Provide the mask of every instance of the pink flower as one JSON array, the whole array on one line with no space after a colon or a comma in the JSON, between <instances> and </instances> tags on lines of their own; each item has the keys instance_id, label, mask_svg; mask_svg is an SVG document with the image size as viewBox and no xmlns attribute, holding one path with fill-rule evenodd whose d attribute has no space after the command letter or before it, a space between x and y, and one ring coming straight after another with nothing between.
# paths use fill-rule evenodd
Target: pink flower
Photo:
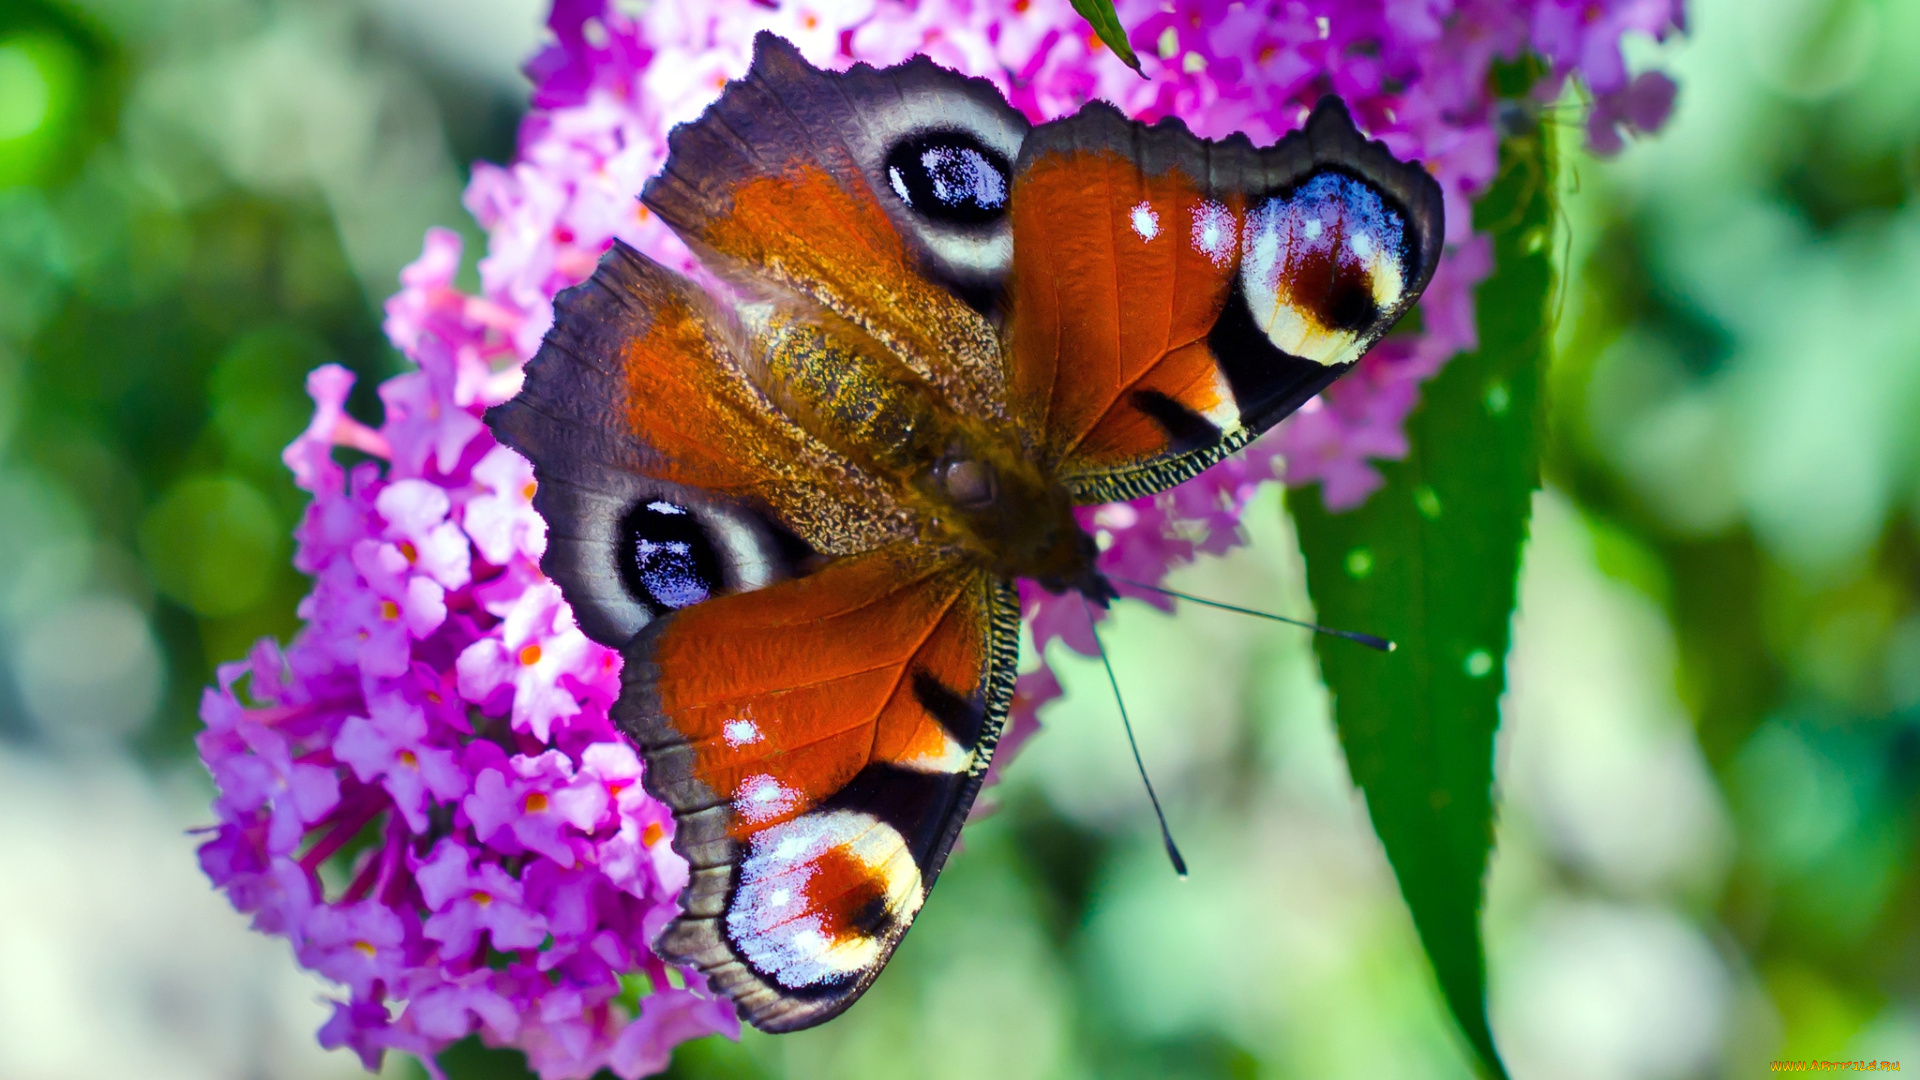
<instances>
[{"instance_id":1,"label":"pink flower","mask_svg":"<svg viewBox=\"0 0 1920 1080\"><path fill-rule=\"evenodd\" d=\"M738 1038L739 1020L730 1004L683 990L664 988L649 995L641 1001L641 1016L623 1031L611 1049L610 1065L622 1076L644 1076L663 1071L670 1062L673 1047L686 1040L720 1032L731 1038Z\"/></svg>"},{"instance_id":2,"label":"pink flower","mask_svg":"<svg viewBox=\"0 0 1920 1080\"><path fill-rule=\"evenodd\" d=\"M1657 71L1642 72L1622 89L1597 95L1587 126L1589 146L1595 153L1606 155L1616 154L1625 147L1624 135L1651 133L1663 126L1673 107L1678 87L1667 75Z\"/></svg>"},{"instance_id":3,"label":"pink flower","mask_svg":"<svg viewBox=\"0 0 1920 1080\"><path fill-rule=\"evenodd\" d=\"M391 446L396 467L405 474L425 476L429 464L441 475L453 471L466 447L480 434L484 426L478 418L464 411L447 410L445 403L436 397L427 376L421 373L409 373L390 380L379 389L388 419L382 429Z\"/></svg>"},{"instance_id":4,"label":"pink flower","mask_svg":"<svg viewBox=\"0 0 1920 1080\"><path fill-rule=\"evenodd\" d=\"M592 775L575 776L572 764L558 751L549 750L535 757L515 755L505 770L490 767L477 773L473 791L461 804L479 839L508 852L537 851L565 868L575 865L577 845L582 843L573 833L590 833L609 807L606 788Z\"/></svg>"},{"instance_id":5,"label":"pink flower","mask_svg":"<svg viewBox=\"0 0 1920 1080\"><path fill-rule=\"evenodd\" d=\"M375 507L387 523L382 535L387 542L381 548L383 560L388 551L400 556L399 571L424 575L447 589L457 589L467 584L470 578L469 540L458 525L447 519L452 503L447 490L421 480L399 480L385 487L375 499Z\"/></svg>"},{"instance_id":6,"label":"pink flower","mask_svg":"<svg viewBox=\"0 0 1920 1080\"><path fill-rule=\"evenodd\" d=\"M240 744L223 747L208 763L222 792L215 808L236 820L254 818L263 811L266 815L265 851L275 855L293 852L308 827L323 819L341 799L338 774L324 766L293 760L287 741L279 733L258 725L246 725L239 730Z\"/></svg>"},{"instance_id":7,"label":"pink flower","mask_svg":"<svg viewBox=\"0 0 1920 1080\"><path fill-rule=\"evenodd\" d=\"M406 1039L390 1026L387 1007L375 1001L357 999L349 1003L333 1002L334 1014L318 1033L319 1044L327 1049L348 1048L355 1052L369 1072L378 1071L385 1050L389 1048L405 1048Z\"/></svg>"},{"instance_id":8,"label":"pink flower","mask_svg":"<svg viewBox=\"0 0 1920 1080\"><path fill-rule=\"evenodd\" d=\"M347 717L333 745L335 758L351 767L362 782L380 781L415 834L426 834L429 796L443 802L459 799L468 791L468 776L451 750L426 743L427 721L421 709L391 693L373 701L370 717Z\"/></svg>"},{"instance_id":9,"label":"pink flower","mask_svg":"<svg viewBox=\"0 0 1920 1080\"><path fill-rule=\"evenodd\" d=\"M351 568L359 574L362 584L347 585L338 581L345 568L335 571L333 585L348 597L342 611L347 623L340 631L360 640L359 662L366 675L398 676L408 668L413 639L423 639L438 629L447 616L445 588L431 578L410 573L411 564L395 546L369 538L356 543L351 554Z\"/></svg>"},{"instance_id":10,"label":"pink flower","mask_svg":"<svg viewBox=\"0 0 1920 1080\"><path fill-rule=\"evenodd\" d=\"M637 755L626 742L601 742L583 751L581 775L601 782L620 821L618 832L597 844L596 859L610 883L635 896L658 895L677 896L689 881L686 862L673 853L670 842L675 827L670 811L647 795L640 784L642 765Z\"/></svg>"},{"instance_id":11,"label":"pink flower","mask_svg":"<svg viewBox=\"0 0 1920 1080\"><path fill-rule=\"evenodd\" d=\"M316 369L308 375L307 388L317 407L309 426L283 453L283 461L293 473L297 484L306 490L315 491L331 476L337 476L341 471L330 456L333 446L349 446L379 457L386 457L391 452L384 438L347 414L344 405L356 377L338 364L326 364Z\"/></svg>"},{"instance_id":12,"label":"pink flower","mask_svg":"<svg viewBox=\"0 0 1920 1080\"><path fill-rule=\"evenodd\" d=\"M579 632L557 586L543 581L494 611L506 619L502 636L482 638L462 652L457 663L460 693L469 700L480 704L502 686L512 686L512 720L515 727L530 731L536 739L546 742L554 720L574 715L580 710L576 697L560 685L560 679L592 656L595 647Z\"/></svg>"},{"instance_id":13,"label":"pink flower","mask_svg":"<svg viewBox=\"0 0 1920 1080\"><path fill-rule=\"evenodd\" d=\"M407 971L405 929L396 912L384 905L371 901L348 905L320 905L313 908L301 928L300 962L350 989L356 997L369 998L377 981L392 985Z\"/></svg>"},{"instance_id":14,"label":"pink flower","mask_svg":"<svg viewBox=\"0 0 1920 1080\"><path fill-rule=\"evenodd\" d=\"M422 1035L434 1040L455 1041L473 1032L476 1020L483 1024L496 1040L511 1040L517 1035L521 1013L513 998L496 990L497 977L493 971L483 968L442 982L412 998L407 1009L406 1017Z\"/></svg>"},{"instance_id":15,"label":"pink flower","mask_svg":"<svg viewBox=\"0 0 1920 1080\"><path fill-rule=\"evenodd\" d=\"M482 557L497 565L504 565L517 553L536 563L546 548L546 523L531 508L535 485L530 463L506 446L495 446L472 468L473 479L485 492L468 500L461 522Z\"/></svg>"},{"instance_id":16,"label":"pink flower","mask_svg":"<svg viewBox=\"0 0 1920 1080\"><path fill-rule=\"evenodd\" d=\"M436 846L428 859L414 868L414 876L427 909L432 912L421 930L426 937L440 943L443 957L463 957L474 951L480 933L487 933L493 948L501 950L530 949L544 942L547 932L544 918L525 908L521 884L495 864L470 865L470 851L452 839L443 839Z\"/></svg>"}]
</instances>

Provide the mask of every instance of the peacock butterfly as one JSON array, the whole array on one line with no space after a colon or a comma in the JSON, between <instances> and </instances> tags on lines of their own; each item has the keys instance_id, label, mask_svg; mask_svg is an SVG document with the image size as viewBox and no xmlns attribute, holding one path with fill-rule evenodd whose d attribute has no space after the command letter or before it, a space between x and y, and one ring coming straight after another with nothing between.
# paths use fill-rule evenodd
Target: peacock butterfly
<instances>
[{"instance_id":1,"label":"peacock butterfly","mask_svg":"<svg viewBox=\"0 0 1920 1080\"><path fill-rule=\"evenodd\" d=\"M1415 301L1433 273L1443 234L1440 190L1426 172L1362 137L1338 99L1322 100L1301 130L1262 150L1241 136L1205 142L1172 119L1148 127L1097 101L1063 119L1032 127L992 86L918 59L889 69L814 70L787 41L762 33L749 71L697 120L673 131L666 166L641 197L727 286L723 299L617 242L589 281L559 294L554 323L517 397L487 414L496 436L532 460L550 538L542 568L564 591L584 632L625 656L614 720L644 753L647 788L676 813L675 847L692 867L680 913L654 943L660 956L701 969L756 1027L776 1032L814 1026L846 1009L874 980L920 909L979 790L1009 707L1018 653L1017 578L1103 602L1115 595L1071 509L1165 490L1243 446L1351 368Z\"/></svg>"}]
</instances>

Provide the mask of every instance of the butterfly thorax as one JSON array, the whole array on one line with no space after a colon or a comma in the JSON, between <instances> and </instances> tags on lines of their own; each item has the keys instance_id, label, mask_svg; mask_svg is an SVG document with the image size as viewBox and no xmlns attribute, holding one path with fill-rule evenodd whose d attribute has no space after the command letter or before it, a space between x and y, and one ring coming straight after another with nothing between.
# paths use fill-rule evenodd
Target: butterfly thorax
<instances>
[{"instance_id":1,"label":"butterfly thorax","mask_svg":"<svg viewBox=\"0 0 1920 1080\"><path fill-rule=\"evenodd\" d=\"M1003 416L969 415L887 348L848 321L823 313L803 319L773 316L758 326L760 369L754 373L778 409L864 472L889 479L920 541L959 552L963 558L1006 578L1030 578L1055 591L1078 589L1098 602L1111 591L1093 568L1097 545L1074 521L1070 493L1040 464L1015 423Z\"/></svg>"},{"instance_id":2,"label":"butterfly thorax","mask_svg":"<svg viewBox=\"0 0 1920 1080\"><path fill-rule=\"evenodd\" d=\"M953 431L944 452L916 478L917 493L932 512L928 525L937 536L966 550L970 557L1005 578L1029 578L1055 593L1074 588L1103 605L1112 589L1093 567L1098 546L1076 523L1068 491L1014 448L993 440L969 440L968 425L960 423Z\"/></svg>"}]
</instances>

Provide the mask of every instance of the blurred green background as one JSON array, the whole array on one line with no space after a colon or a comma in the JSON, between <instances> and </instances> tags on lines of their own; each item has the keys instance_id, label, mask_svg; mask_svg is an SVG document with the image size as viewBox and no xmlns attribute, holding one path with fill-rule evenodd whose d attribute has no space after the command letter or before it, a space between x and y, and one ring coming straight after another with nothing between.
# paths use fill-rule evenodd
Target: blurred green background
<instances>
[{"instance_id":1,"label":"blurred green background","mask_svg":"<svg viewBox=\"0 0 1920 1080\"><path fill-rule=\"evenodd\" d=\"M1565 271L1546 468L1523 578L1498 761L1502 803L1487 915L1494 1027L1516 1078L1750 1077L1776 1058L1887 1059L1920 1068L1920 878L1913 873L1920 731L1920 9L1916 0L1695 0L1691 36L1657 56L1683 87L1670 128L1604 164L1562 137ZM431 223L473 228L457 203L468 161L508 158L525 88L514 65L539 40L537 0L8 0L0 9L0 861L0 1078L352 1077L358 1065L314 1046L321 987L293 969L283 944L252 936L197 874L186 829L205 821L208 788L192 757L193 706L215 663L295 624L289 532L301 504L277 453L305 423L304 371L330 359L362 372L360 414L371 420L371 383L400 363L379 334L378 306ZM1123 605L1110 641L1143 746L1195 873L1183 884L1168 872L1097 667L1055 656L1070 693L1012 770L885 977L848 1017L811 1033L686 1047L674 1066L681 1077L1468 1077L1380 849L1343 769L1311 651L1298 632L1189 608L1172 617ZM1277 491L1248 512L1249 547L1179 574L1176 586L1288 611L1304 608L1303 568ZM463 1045L446 1059L455 1076L518 1076L512 1056Z\"/></svg>"}]
</instances>

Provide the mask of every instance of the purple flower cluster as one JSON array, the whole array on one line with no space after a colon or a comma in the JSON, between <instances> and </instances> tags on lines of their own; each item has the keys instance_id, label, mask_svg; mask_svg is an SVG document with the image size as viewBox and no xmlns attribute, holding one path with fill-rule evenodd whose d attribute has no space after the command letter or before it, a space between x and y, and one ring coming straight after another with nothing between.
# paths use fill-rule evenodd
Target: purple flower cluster
<instances>
[{"instance_id":1,"label":"purple flower cluster","mask_svg":"<svg viewBox=\"0 0 1920 1080\"><path fill-rule=\"evenodd\" d=\"M1239 543L1239 513L1263 481L1321 482L1329 506L1354 506L1381 483L1369 460L1405 456L1403 425L1423 380L1476 339L1471 291L1491 271L1489 245L1471 232L1470 201L1493 180L1499 138L1488 83L1492 62L1531 49L1550 63L1540 99L1577 74L1593 96L1589 139L1603 151L1662 122L1673 85L1658 73L1627 74L1618 43L1629 30L1661 37L1681 26L1678 0L1124 0L1117 6L1152 79L1141 80L1108 54L1064 0L655 0L632 16L609 0L554 0L551 43L527 66L536 88L514 163L476 166L466 204L491 234L478 297L452 287L461 247L452 234L434 230L387 307L387 334L418 368L384 382L377 429L346 414L349 373L325 366L308 379L316 414L284 459L312 500L298 532L297 566L315 579L292 644L261 643L205 693L199 748L220 792L201 865L257 929L288 938L300 962L343 988L322 1044L352 1047L372 1069L388 1048L431 1057L467 1034L522 1049L542 1077L639 1076L663 1069L675 1044L710 1032L738 1033L732 1009L691 973L670 969L646 947L673 912L688 869L670 848L673 819L638 783L642 764L606 719L618 686L619 655L587 641L537 563L546 543L527 462L492 441L479 413L511 396L551 320L554 293L586 277L615 237L697 276L698 264L634 196L664 161L666 131L698 114L747 65L753 32L771 28L821 66L896 62L916 53L996 82L1029 117L1046 120L1101 96L1146 119L1177 114L1203 135L1278 139L1327 91L1343 95L1366 130L1437 174L1448 202L1449 246L1421 305L1421 333L1385 342L1356 371L1255 447L1169 493L1082 512L1104 547L1100 568L1118 577L1159 582L1172 567ZM1094 648L1080 605L1022 588L1036 643ZM1036 727L1035 710L1061 691L1045 665L1021 680L999 766Z\"/></svg>"},{"instance_id":2,"label":"purple flower cluster","mask_svg":"<svg viewBox=\"0 0 1920 1080\"><path fill-rule=\"evenodd\" d=\"M672 815L639 785L642 762L606 719L618 686L619 657L582 636L557 588L539 573L546 527L533 511L531 466L492 439L476 414L517 390L521 312L452 289L459 239L435 230L388 308L387 333L419 367L383 384L384 423L374 430L344 412L352 375L331 365L309 376L315 419L284 455L299 484L314 497L297 532L297 566L315 580L299 611L307 625L286 649L263 640L246 660L224 666L203 699L199 749L218 786L217 825L200 851L203 869L260 930L289 938L299 962L344 988L321 1043L354 1048L371 1070L387 1048L431 1056L476 1030L492 1044L519 1046L545 1078L588 1077L603 1067L630 1078L664 1069L673 1046L691 1036L739 1030L731 1004L712 997L698 974L668 969L646 945L673 914L688 868L671 849ZM340 445L371 458L347 469L334 459Z\"/></svg>"}]
</instances>

